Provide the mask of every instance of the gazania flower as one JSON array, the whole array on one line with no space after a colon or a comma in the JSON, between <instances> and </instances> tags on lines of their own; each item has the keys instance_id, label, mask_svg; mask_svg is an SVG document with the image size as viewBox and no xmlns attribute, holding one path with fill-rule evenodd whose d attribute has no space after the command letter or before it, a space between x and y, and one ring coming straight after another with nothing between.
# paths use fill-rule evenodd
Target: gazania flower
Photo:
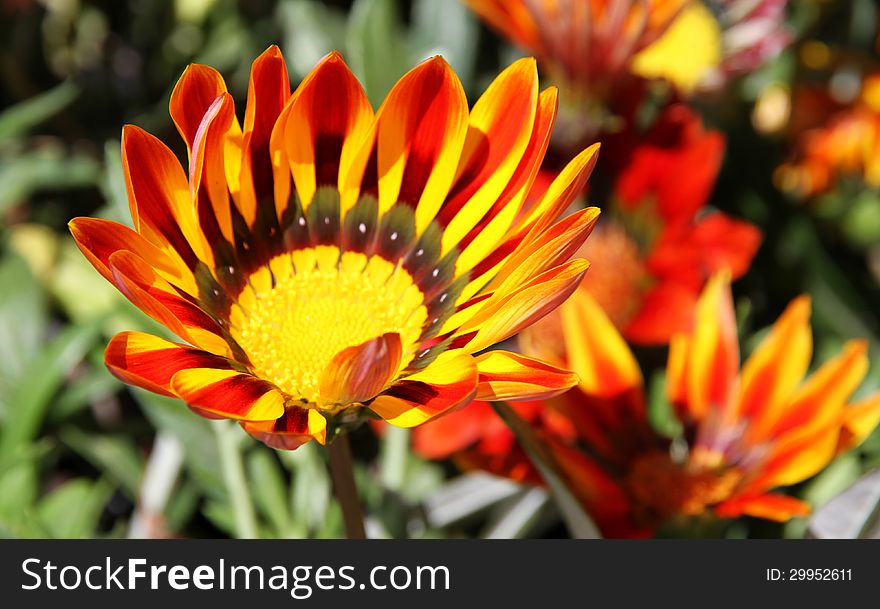
<instances>
[{"instance_id":1,"label":"gazania flower","mask_svg":"<svg viewBox=\"0 0 880 609\"><path fill-rule=\"evenodd\" d=\"M822 125L806 131L799 137L791 158L777 170L775 180L780 188L799 197L808 197L831 190L842 178L856 178L869 188L880 189L880 75L872 75L865 79L859 99L851 107L840 110Z\"/></svg>"},{"instance_id":2,"label":"gazania flower","mask_svg":"<svg viewBox=\"0 0 880 609\"><path fill-rule=\"evenodd\" d=\"M811 357L810 300L803 296L793 301L741 368L729 279L724 273L714 276L701 295L690 330L673 337L667 368L666 395L683 428L682 437L674 443L652 431L647 421L642 373L624 341L586 289L581 289L554 315L563 328L564 348L554 364L570 367L580 375L580 387L558 398L553 406L569 415L587 451L556 440L557 456L587 507L603 515L602 494L611 482L629 502L629 513L616 512L616 520L600 522L607 530L621 530L630 525L649 528L668 518L712 513L725 519L745 515L781 521L810 512L807 503L776 490L802 481L819 472L838 454L860 444L880 421L880 393L851 404L850 399L868 370L866 341L855 340L845 344L842 353L806 376ZM543 336L539 329L529 329L522 345L526 353L552 354L557 335Z\"/></svg>"},{"instance_id":3,"label":"gazania flower","mask_svg":"<svg viewBox=\"0 0 880 609\"><path fill-rule=\"evenodd\" d=\"M587 209L553 223L582 187L595 161L595 146L576 157L535 206L522 206L544 154L556 111L556 91L539 92L534 60L521 60L503 72L469 112L460 82L443 59L433 58L404 75L375 114L361 87L336 52L325 58L292 94L282 54L273 46L253 63L243 126L239 124L222 76L207 66L190 65L174 89L169 109L189 151L189 179L166 145L134 125L124 128L123 161L134 229L99 219L75 218L70 227L84 255L130 300L187 344L137 332L123 332L112 339L104 355L109 369L125 382L181 399L201 415L239 420L246 431L273 447L291 449L313 438L323 443L338 425L366 416L378 416L397 426L412 427L474 400L552 395L576 383L572 374L505 350L473 355L514 334L554 308L574 290L588 266L584 260L567 261L588 236L599 210Z\"/></svg>"},{"instance_id":4,"label":"gazania flower","mask_svg":"<svg viewBox=\"0 0 880 609\"><path fill-rule=\"evenodd\" d=\"M643 137L617 178L615 215L603 224L582 251L595 263L585 286L628 339L634 342L648 344L665 344L674 332L686 329L690 322L697 297L711 274L723 268L731 269L735 279L747 271L762 237L755 226L706 208L721 165L725 143L721 133L705 130L698 116L686 106L678 104L669 107Z\"/></svg>"}]
</instances>

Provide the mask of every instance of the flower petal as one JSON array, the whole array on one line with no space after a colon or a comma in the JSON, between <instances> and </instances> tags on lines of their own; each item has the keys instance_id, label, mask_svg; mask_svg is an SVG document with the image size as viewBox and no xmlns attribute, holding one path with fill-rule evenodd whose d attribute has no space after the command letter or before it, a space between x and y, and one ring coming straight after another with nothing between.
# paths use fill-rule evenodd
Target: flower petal
<instances>
[{"instance_id":1,"label":"flower petal","mask_svg":"<svg viewBox=\"0 0 880 609\"><path fill-rule=\"evenodd\" d=\"M446 62L440 57L434 57L413 69L396 84L378 111L376 116L379 209L382 214L399 201L415 207L417 235L421 233L435 217L453 181L467 131L468 105L460 81Z\"/></svg>"},{"instance_id":2,"label":"flower petal","mask_svg":"<svg viewBox=\"0 0 880 609\"><path fill-rule=\"evenodd\" d=\"M108 263L113 276L113 283L131 302L145 313L185 340L205 350L224 356L232 356L229 344L223 336L223 331L213 319L203 310L191 302L180 297L171 286L158 276L146 262L127 250L120 250L110 256Z\"/></svg>"},{"instance_id":3,"label":"flower petal","mask_svg":"<svg viewBox=\"0 0 880 609\"><path fill-rule=\"evenodd\" d=\"M496 293L468 320L457 330L456 335L461 336L475 331L474 336L466 344L467 352L474 353L480 351L515 334L557 307L571 295L580 283L589 265L585 260L577 259L546 271L508 294Z\"/></svg>"},{"instance_id":4,"label":"flower petal","mask_svg":"<svg viewBox=\"0 0 880 609\"><path fill-rule=\"evenodd\" d=\"M285 413L285 396L269 382L257 378L249 374L227 369L208 367L183 369L174 374L171 380L171 386L175 394L185 401L191 406L223 417L239 420L264 421L277 419Z\"/></svg>"},{"instance_id":5,"label":"flower petal","mask_svg":"<svg viewBox=\"0 0 880 609\"><path fill-rule=\"evenodd\" d=\"M801 296L790 303L786 310L774 325L769 334L755 350L743 366L741 391L738 410L740 416L747 417L751 420L749 432L750 437L757 439L782 416L783 410L801 382L809 367L812 351L812 337L809 324L810 310L810 297Z\"/></svg>"},{"instance_id":6,"label":"flower petal","mask_svg":"<svg viewBox=\"0 0 880 609\"><path fill-rule=\"evenodd\" d=\"M388 422L399 427L415 427L449 411L466 405L472 401L477 391L478 372L474 358L460 351L447 351L440 355L435 362L429 365L425 369L398 382L369 404L370 409Z\"/></svg>"},{"instance_id":7,"label":"flower petal","mask_svg":"<svg viewBox=\"0 0 880 609\"><path fill-rule=\"evenodd\" d=\"M475 104L470 114L467 136L458 169L455 183L437 218L445 226L442 242L443 253L459 245L462 240L493 206L505 189L517 168L531 138L538 106L538 77L535 59L525 58L512 64L499 75Z\"/></svg>"},{"instance_id":8,"label":"flower petal","mask_svg":"<svg viewBox=\"0 0 880 609\"><path fill-rule=\"evenodd\" d=\"M113 221L98 218L78 217L70 221L69 227L76 244L90 262L108 281L113 282L113 275L109 267L109 259L112 254L121 250L128 250L143 259L149 261L150 265L169 282L189 294L197 294L198 290L193 274L186 266L179 262L126 226Z\"/></svg>"},{"instance_id":9,"label":"flower petal","mask_svg":"<svg viewBox=\"0 0 880 609\"><path fill-rule=\"evenodd\" d=\"M248 226L254 226L260 212L266 214L265 222L268 217L268 210L260 203L274 197L274 174L270 149L270 138L276 122L290 95L290 82L286 66L279 48L274 44L254 61L251 70L242 139L241 191L239 197L239 208ZM275 213L271 217L277 221Z\"/></svg>"},{"instance_id":10,"label":"flower petal","mask_svg":"<svg viewBox=\"0 0 880 609\"><path fill-rule=\"evenodd\" d=\"M736 394L736 387L739 368L739 350L736 325L728 274L720 272L711 279L699 299L695 313L694 329L690 336L685 377L686 402L682 405L693 419L699 420L713 408L723 411L730 406L730 402Z\"/></svg>"},{"instance_id":11,"label":"flower petal","mask_svg":"<svg viewBox=\"0 0 880 609\"><path fill-rule=\"evenodd\" d=\"M232 370L232 363L228 360L201 350L171 342L149 334L138 332L122 332L114 336L105 349L105 362L110 372L125 383L137 386L162 395L173 396L174 392L171 386L171 378L180 370L192 368L215 368L221 370Z\"/></svg>"},{"instance_id":12,"label":"flower petal","mask_svg":"<svg viewBox=\"0 0 880 609\"><path fill-rule=\"evenodd\" d=\"M827 426L838 427L839 417L845 405L868 371L867 342L863 340L852 340L845 345L841 354L827 362L811 375L794 396L767 433L779 440L811 434Z\"/></svg>"},{"instance_id":13,"label":"flower petal","mask_svg":"<svg viewBox=\"0 0 880 609\"><path fill-rule=\"evenodd\" d=\"M514 401L548 399L560 394L577 385L578 379L576 374L523 355L501 350L494 350L475 357L479 374L477 399L489 401L501 400Z\"/></svg>"},{"instance_id":14,"label":"flower petal","mask_svg":"<svg viewBox=\"0 0 880 609\"><path fill-rule=\"evenodd\" d=\"M717 515L724 518L735 518L745 515L781 522L787 521L794 517L810 515L811 510L810 505L799 499L785 495L774 493L769 493L754 496L740 497L734 497L715 506L714 510Z\"/></svg>"},{"instance_id":15,"label":"flower petal","mask_svg":"<svg viewBox=\"0 0 880 609\"><path fill-rule=\"evenodd\" d=\"M173 153L158 139L136 126L126 124L122 138L122 160L131 213L136 231L159 248L173 257L178 257L190 268L194 268L199 260L212 261L210 254L204 250L201 234L198 230L189 192L189 185L182 167Z\"/></svg>"},{"instance_id":16,"label":"flower petal","mask_svg":"<svg viewBox=\"0 0 880 609\"><path fill-rule=\"evenodd\" d=\"M356 155L373 122L373 110L361 86L338 53L334 52L322 60L297 89L287 112L282 145L288 158L295 185L304 209L308 208L317 187L325 185L337 186L342 190L342 179L349 174Z\"/></svg>"},{"instance_id":17,"label":"flower petal","mask_svg":"<svg viewBox=\"0 0 880 609\"><path fill-rule=\"evenodd\" d=\"M382 392L398 373L403 355L400 335L396 333L387 333L379 337L367 341L361 344L344 349L335 355L325 370L320 380L320 389L321 401L326 404L348 404L367 401Z\"/></svg>"},{"instance_id":18,"label":"flower petal","mask_svg":"<svg viewBox=\"0 0 880 609\"><path fill-rule=\"evenodd\" d=\"M272 448L280 450L293 450L313 439L324 445L326 441L326 419L318 410L293 407L289 407L278 419L266 421L241 421L242 428L255 438Z\"/></svg>"},{"instance_id":19,"label":"flower petal","mask_svg":"<svg viewBox=\"0 0 880 609\"><path fill-rule=\"evenodd\" d=\"M498 418L491 406L485 402L475 401L466 407L446 414L433 420L428 424L417 427L412 431L413 450L419 455L427 459L440 459L448 457L475 444L483 438L490 420Z\"/></svg>"},{"instance_id":20,"label":"flower petal","mask_svg":"<svg viewBox=\"0 0 880 609\"><path fill-rule=\"evenodd\" d=\"M880 393L871 396L844 409L842 416L843 421L840 438L837 449L838 454L860 445L874 430L880 423Z\"/></svg>"},{"instance_id":21,"label":"flower petal","mask_svg":"<svg viewBox=\"0 0 880 609\"><path fill-rule=\"evenodd\" d=\"M218 97L227 92L227 88L224 80L220 73L208 66L199 64L190 64L184 71L174 88L171 95L169 106L171 116L181 136L187 144L188 151L191 155L196 135L205 114Z\"/></svg>"},{"instance_id":22,"label":"flower petal","mask_svg":"<svg viewBox=\"0 0 880 609\"><path fill-rule=\"evenodd\" d=\"M589 395L611 398L621 395L633 389L640 390L643 384L640 368L628 346L605 313L590 295L585 286L581 286L561 307L559 311L562 321L567 364L580 378L580 388Z\"/></svg>"}]
</instances>

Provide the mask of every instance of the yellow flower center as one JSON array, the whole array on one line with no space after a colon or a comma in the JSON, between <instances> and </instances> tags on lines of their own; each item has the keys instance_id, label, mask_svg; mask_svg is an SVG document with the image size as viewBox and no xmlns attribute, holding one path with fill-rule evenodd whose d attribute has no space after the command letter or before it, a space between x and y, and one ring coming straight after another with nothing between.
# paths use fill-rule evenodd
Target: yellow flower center
<instances>
[{"instance_id":1,"label":"yellow flower center","mask_svg":"<svg viewBox=\"0 0 880 609\"><path fill-rule=\"evenodd\" d=\"M427 316L422 293L406 271L380 257L351 252L340 253L338 247L318 246L278 256L249 277L248 284L230 313L230 325L233 336L248 356L256 375L270 381L291 396L320 407L330 405L322 402L319 389L321 376L338 352L391 332L400 334L404 355L400 366L405 366L412 358Z\"/></svg>"}]
</instances>

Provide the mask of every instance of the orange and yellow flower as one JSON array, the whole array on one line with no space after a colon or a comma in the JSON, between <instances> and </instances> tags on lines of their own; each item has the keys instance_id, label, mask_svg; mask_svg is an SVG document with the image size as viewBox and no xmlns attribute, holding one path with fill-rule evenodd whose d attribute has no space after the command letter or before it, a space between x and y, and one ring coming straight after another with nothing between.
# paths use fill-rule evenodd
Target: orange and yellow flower
<instances>
[{"instance_id":1,"label":"orange and yellow flower","mask_svg":"<svg viewBox=\"0 0 880 609\"><path fill-rule=\"evenodd\" d=\"M243 126L221 76L208 66L190 65L173 91L169 111L189 150L188 176L166 145L136 126L126 126L122 138L123 164L134 229L102 219L78 218L71 222L72 234L90 262L131 301L187 344L137 332L122 332L106 347L106 365L122 381L181 399L203 416L239 420L246 431L273 447L292 449L311 439L324 443L339 425L373 414L403 428L418 425L474 400L554 395L576 383L573 374L505 350L474 355L514 334L557 306L575 289L589 264L581 259L569 260L591 232L599 211L591 207L556 221L583 186L595 162L596 145L577 155L536 204L524 205L546 149L556 112L556 90L539 91L535 60L522 59L503 72L469 111L461 83L442 58L430 59L402 77L376 113L338 53L329 54L291 94L287 70L279 50L273 46L253 63Z\"/></svg>"},{"instance_id":2,"label":"orange and yellow flower","mask_svg":"<svg viewBox=\"0 0 880 609\"><path fill-rule=\"evenodd\" d=\"M665 519L710 513L726 519L746 515L779 521L809 513L810 505L778 490L805 480L822 470L837 455L860 444L880 421L880 394L849 402L868 370L865 340L847 342L840 354L807 376L812 348L809 299L803 295L792 302L761 343L740 368L740 356L728 276L721 272L710 281L700 298L690 330L676 335L671 345L666 374L666 397L683 430L675 441L657 433L649 423L642 372L627 344L584 286L548 318L552 325L533 326L520 335L523 351L576 371L580 378L579 387L543 404L552 414L526 416L550 447L573 489L607 536L647 536ZM459 459L502 475L524 479L523 464L489 459L480 443L458 441ZM554 422L561 414L568 419L574 431ZM461 421L471 419L465 411L449 415ZM489 448L505 441L495 435Z\"/></svg>"},{"instance_id":3,"label":"orange and yellow flower","mask_svg":"<svg viewBox=\"0 0 880 609\"><path fill-rule=\"evenodd\" d=\"M800 197L809 197L829 191L843 178L856 178L869 188L880 189L880 73L864 79L861 95L855 104L836 113L822 125L801 134L790 159L778 169L774 177L777 184L781 189Z\"/></svg>"}]
</instances>

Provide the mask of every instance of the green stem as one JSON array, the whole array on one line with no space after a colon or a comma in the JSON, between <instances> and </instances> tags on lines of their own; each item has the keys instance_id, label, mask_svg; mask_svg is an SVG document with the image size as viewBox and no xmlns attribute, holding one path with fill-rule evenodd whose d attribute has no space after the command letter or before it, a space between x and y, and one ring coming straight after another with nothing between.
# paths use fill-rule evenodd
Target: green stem
<instances>
[{"instance_id":1,"label":"green stem","mask_svg":"<svg viewBox=\"0 0 880 609\"><path fill-rule=\"evenodd\" d=\"M365 539L366 535L360 501L354 477L352 454L347 434L342 432L328 445L330 471L337 500L341 508L346 535L350 539Z\"/></svg>"},{"instance_id":2,"label":"green stem","mask_svg":"<svg viewBox=\"0 0 880 609\"><path fill-rule=\"evenodd\" d=\"M235 519L237 537L241 539L256 539L258 535L255 513L245 475L243 463L238 441L238 432L234 425L224 421L218 421L213 426L216 433L224 479L232 506Z\"/></svg>"}]
</instances>

